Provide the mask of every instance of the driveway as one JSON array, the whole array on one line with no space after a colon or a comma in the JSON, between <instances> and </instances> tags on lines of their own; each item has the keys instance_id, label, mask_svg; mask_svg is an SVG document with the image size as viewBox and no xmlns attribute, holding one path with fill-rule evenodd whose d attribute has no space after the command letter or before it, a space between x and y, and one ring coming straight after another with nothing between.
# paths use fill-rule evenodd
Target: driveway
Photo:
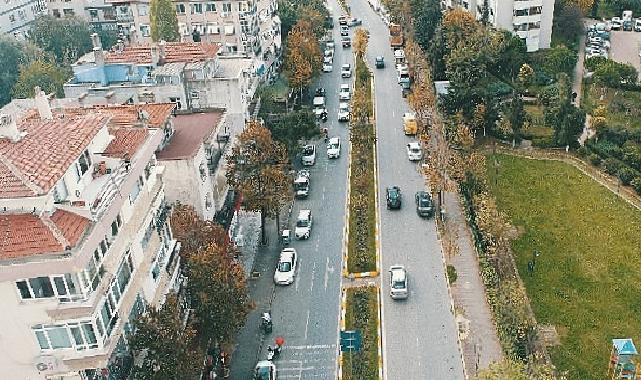
<instances>
[{"instance_id":1,"label":"driveway","mask_svg":"<svg viewBox=\"0 0 641 380\"><path fill-rule=\"evenodd\" d=\"M379 186L381 225L382 276L381 281L383 288L383 354L385 378L389 380L424 379L464 379L463 366L457 338L457 330L444 273L443 255L437 236L434 219L425 220L417 216L414 204L414 195L416 191L425 189L425 183L417 165L408 161L404 146L415 139L403 135L401 115L408 110L408 105L401 95L401 90L397 82L393 53L389 46L389 30L381 19L368 5L366 0L351 1L352 14L363 19L363 26L370 30L370 39L367 51L367 61L373 69L375 56L383 55L387 64L384 69L374 69L375 83ZM410 295L406 301L394 301L388 296L389 292L387 268L395 264L404 265L408 271ZM402 210L387 210L385 206L385 187L398 184L404 194Z\"/></svg>"}]
</instances>

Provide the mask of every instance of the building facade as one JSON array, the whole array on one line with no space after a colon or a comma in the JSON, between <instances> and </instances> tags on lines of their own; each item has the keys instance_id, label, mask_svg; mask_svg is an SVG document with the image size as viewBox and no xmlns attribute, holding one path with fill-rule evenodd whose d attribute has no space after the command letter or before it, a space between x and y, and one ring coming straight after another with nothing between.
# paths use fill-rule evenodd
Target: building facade
<instances>
[{"instance_id":1,"label":"building facade","mask_svg":"<svg viewBox=\"0 0 641 380\"><path fill-rule=\"evenodd\" d=\"M36 17L47 13L47 4L45 0L6 0L0 3L0 33L12 36L18 40L24 40L29 36L30 24L34 21Z\"/></svg>"},{"instance_id":2,"label":"building facade","mask_svg":"<svg viewBox=\"0 0 641 380\"><path fill-rule=\"evenodd\" d=\"M488 7L488 20L494 27L510 31L524 41L528 52L531 52L550 47L553 21L553 16L555 1L550 0L445 0L441 3L445 9L460 6L475 15L478 20L482 17L484 5Z\"/></svg>"},{"instance_id":3,"label":"building facade","mask_svg":"<svg viewBox=\"0 0 641 380\"><path fill-rule=\"evenodd\" d=\"M132 320L145 310L146 305L161 305L167 293L180 286L178 243L173 239L165 196L164 169L156 160L156 153L165 146L173 131L172 104L84 108L53 110L42 92L36 91L35 107L17 115L5 114L0 115L0 174L3 184L0 190L0 227L3 238L0 245L0 296L4 302L1 315L0 346L5 354L0 357L3 376L9 379L49 379L54 380L120 378L131 368L132 362L126 348Z\"/></svg>"},{"instance_id":4,"label":"building facade","mask_svg":"<svg viewBox=\"0 0 641 380\"><path fill-rule=\"evenodd\" d=\"M59 18L69 16L77 16L87 21L92 26L94 30L114 31L118 31L116 20L115 10L112 4L102 0L48 0L48 13L53 16Z\"/></svg>"}]
</instances>

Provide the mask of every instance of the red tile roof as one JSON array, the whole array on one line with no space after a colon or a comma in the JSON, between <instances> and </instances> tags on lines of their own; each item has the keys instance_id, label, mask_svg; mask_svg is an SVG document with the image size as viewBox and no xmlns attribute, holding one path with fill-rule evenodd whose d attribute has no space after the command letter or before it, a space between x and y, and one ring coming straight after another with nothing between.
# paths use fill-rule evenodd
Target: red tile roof
<instances>
[{"instance_id":1,"label":"red tile roof","mask_svg":"<svg viewBox=\"0 0 641 380\"><path fill-rule=\"evenodd\" d=\"M40 216L31 214L0 214L0 259L12 259L44 254L62 252L67 248L63 245L69 244L73 247L77 244L90 223L88 219L70 212L62 210L57 210L49 217L52 223L47 224ZM57 239L56 235L65 237ZM53 232L52 228L58 230Z\"/></svg>"},{"instance_id":2,"label":"red tile roof","mask_svg":"<svg viewBox=\"0 0 641 380\"><path fill-rule=\"evenodd\" d=\"M71 246L75 246L82 236L89 225L90 221L82 216L63 210L56 210L51 216L50 218L66 239Z\"/></svg>"},{"instance_id":3,"label":"red tile roof","mask_svg":"<svg viewBox=\"0 0 641 380\"><path fill-rule=\"evenodd\" d=\"M11 186L0 186L0 198L9 198L46 194L64 174L100 130L107 125L109 117L103 114L96 113L62 118L58 117L48 120L24 119L18 122L18 129L26 133L19 141L15 142L5 138L0 139L0 170L0 183L7 183ZM30 189L30 193L25 189Z\"/></svg>"},{"instance_id":4,"label":"red tile roof","mask_svg":"<svg viewBox=\"0 0 641 380\"><path fill-rule=\"evenodd\" d=\"M176 160L188 158L195 155L204 142L218 127L224 111L220 110L210 112L179 115L175 116L174 123L175 132L168 145L161 151L157 153L158 160Z\"/></svg>"},{"instance_id":5,"label":"red tile roof","mask_svg":"<svg viewBox=\"0 0 641 380\"><path fill-rule=\"evenodd\" d=\"M215 58L219 49L219 45L210 43L178 42L165 42L165 63L203 61L209 58ZM134 45L125 47L122 52L111 51L105 54L105 63L112 63L152 64L151 45L146 44L144 45Z\"/></svg>"},{"instance_id":6,"label":"red tile roof","mask_svg":"<svg viewBox=\"0 0 641 380\"><path fill-rule=\"evenodd\" d=\"M112 126L117 126L130 127L141 123L139 116L139 111L145 111L148 117L146 123L148 127L154 128L158 128L162 127L173 111L176 105L175 103L148 103L144 104L139 104L117 105L112 104L106 105L94 105L90 107L67 107L61 110L57 110L57 113L63 113L67 115L74 115L94 113L99 112L111 116L109 124Z\"/></svg>"},{"instance_id":7,"label":"red tile roof","mask_svg":"<svg viewBox=\"0 0 641 380\"><path fill-rule=\"evenodd\" d=\"M104 151L105 155L123 158L127 153L131 158L144 142L148 135L148 130L141 128L109 128L109 133L115 137L109 144Z\"/></svg>"}]
</instances>

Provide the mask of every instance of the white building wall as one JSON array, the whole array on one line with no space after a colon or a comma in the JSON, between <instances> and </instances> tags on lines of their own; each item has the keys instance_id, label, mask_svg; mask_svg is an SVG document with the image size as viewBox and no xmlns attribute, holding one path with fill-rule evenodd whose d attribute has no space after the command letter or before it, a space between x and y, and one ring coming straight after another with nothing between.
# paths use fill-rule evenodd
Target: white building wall
<instances>
[{"instance_id":1,"label":"white building wall","mask_svg":"<svg viewBox=\"0 0 641 380\"><path fill-rule=\"evenodd\" d=\"M47 14L47 5L45 0L5 0L0 3L0 33L9 35L19 40L25 40L29 31L30 25L38 15Z\"/></svg>"}]
</instances>

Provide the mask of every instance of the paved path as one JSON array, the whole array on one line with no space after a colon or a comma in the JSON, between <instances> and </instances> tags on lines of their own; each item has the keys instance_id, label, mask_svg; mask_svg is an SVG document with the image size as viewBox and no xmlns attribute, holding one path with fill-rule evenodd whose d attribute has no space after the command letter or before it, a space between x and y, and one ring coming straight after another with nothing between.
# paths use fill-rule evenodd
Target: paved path
<instances>
[{"instance_id":1,"label":"paved path","mask_svg":"<svg viewBox=\"0 0 641 380\"><path fill-rule=\"evenodd\" d=\"M478 259L473 240L462 206L456 193L446 192L444 201L447 212L446 223L446 228L452 228L455 232L458 249L458 254L446 259L448 264L455 267L457 274L457 280L451 287L457 314L457 318L466 331L461 335L466 372L472 379L476 374L478 369L486 369L491 362L501 360L504 356L498 337L491 309L486 300L485 289L480 274Z\"/></svg>"}]
</instances>

